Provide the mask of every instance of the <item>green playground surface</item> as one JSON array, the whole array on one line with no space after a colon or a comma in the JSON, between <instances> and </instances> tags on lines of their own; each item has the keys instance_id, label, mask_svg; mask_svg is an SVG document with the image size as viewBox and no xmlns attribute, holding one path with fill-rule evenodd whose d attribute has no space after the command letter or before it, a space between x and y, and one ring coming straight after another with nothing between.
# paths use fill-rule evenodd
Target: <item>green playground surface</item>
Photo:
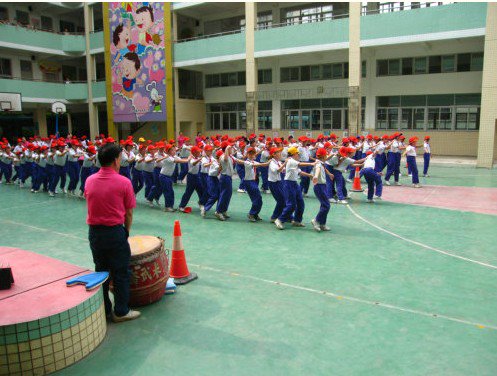
<instances>
[{"instance_id":1,"label":"green playground surface","mask_svg":"<svg viewBox=\"0 0 497 376\"><path fill-rule=\"evenodd\" d=\"M249 196L234 192L229 212L232 218L226 222L218 222L213 216L202 219L195 204L192 214L168 213L146 206L142 193L138 198L131 235L153 235L165 238L167 248L171 246L174 220L180 219L189 269L199 274L198 280L178 288L176 294L166 296L158 303L142 308L142 318L122 324L109 323L107 335L102 344L86 358L58 373L65 375L162 375L170 373L200 375L301 375L495 375L497 371L497 230L497 216L387 202L368 204L364 195L356 193L349 207L333 204L327 222L333 231L317 234L309 223L318 211L318 201L312 196L305 199L304 228L290 228L280 232L268 220L274 206L272 195L263 195L262 223L249 223L246 217L250 204ZM84 200L59 194L53 200L43 193L31 194L28 189L0 185L0 245L22 248L92 269L93 265L87 240L86 205ZM422 184L497 188L497 170L433 165L430 169L430 178L421 180ZM175 188L177 206L185 187L178 184ZM376 224L381 230L365 222L355 214Z\"/></svg>"}]
</instances>

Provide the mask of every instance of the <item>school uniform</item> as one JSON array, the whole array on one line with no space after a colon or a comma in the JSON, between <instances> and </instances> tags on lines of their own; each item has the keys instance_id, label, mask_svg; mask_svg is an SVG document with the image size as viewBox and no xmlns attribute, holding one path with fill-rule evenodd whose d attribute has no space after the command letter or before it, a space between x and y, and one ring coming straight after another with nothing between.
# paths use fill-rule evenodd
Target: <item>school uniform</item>
<instances>
[{"instance_id":1,"label":"school uniform","mask_svg":"<svg viewBox=\"0 0 497 376\"><path fill-rule=\"evenodd\" d=\"M300 157L300 162L304 162L306 163L310 161L310 152L308 148L308 147L301 146L298 148ZM308 194L308 192L310 184L310 178L306 176L301 176L300 179L300 185L301 189L304 194ZM304 166L300 168L303 172L310 173L313 167L309 166Z\"/></svg>"},{"instance_id":2,"label":"school uniform","mask_svg":"<svg viewBox=\"0 0 497 376\"><path fill-rule=\"evenodd\" d=\"M145 156L141 154L137 154L135 158L134 165L132 169L132 182L133 188L135 195L139 193L140 192L144 185L143 169Z\"/></svg>"},{"instance_id":3,"label":"school uniform","mask_svg":"<svg viewBox=\"0 0 497 376\"><path fill-rule=\"evenodd\" d=\"M12 178L12 182L14 182L19 179L20 179L20 160L18 156L15 156L13 160L13 164L14 174Z\"/></svg>"},{"instance_id":4,"label":"school uniform","mask_svg":"<svg viewBox=\"0 0 497 376\"><path fill-rule=\"evenodd\" d=\"M423 157L424 161L423 174L425 177L428 173L428 172L431 156L431 150L430 145L429 143L425 141L424 144L424 152Z\"/></svg>"},{"instance_id":5,"label":"school uniform","mask_svg":"<svg viewBox=\"0 0 497 376\"><path fill-rule=\"evenodd\" d=\"M205 165L209 164L213 158L206 155L203 155L202 159L200 163L200 170L199 179L202 191L202 196L199 201L199 205L200 205L204 206L207 201L209 197L208 184L208 180L209 166L206 167Z\"/></svg>"},{"instance_id":6,"label":"school uniform","mask_svg":"<svg viewBox=\"0 0 497 376\"><path fill-rule=\"evenodd\" d=\"M280 222L283 223L290 221L293 213L293 221L298 223L302 222L303 214L305 207L301 189L297 182L300 170L299 167L299 162L291 157L286 164L286 171L284 181L284 186L286 193L286 199L285 206L279 218Z\"/></svg>"},{"instance_id":7,"label":"school uniform","mask_svg":"<svg viewBox=\"0 0 497 376\"><path fill-rule=\"evenodd\" d=\"M262 182L262 186L261 187L263 191L267 191L269 190L268 177L268 173L269 167L267 166L262 166L257 168L257 170L260 174ZM260 162L262 163L266 163L269 159L269 151L265 149L260 155Z\"/></svg>"},{"instance_id":8,"label":"school uniform","mask_svg":"<svg viewBox=\"0 0 497 376\"><path fill-rule=\"evenodd\" d=\"M220 164L222 169L221 174L219 181L219 200L218 200L216 212L220 213L224 213L228 211L228 210L232 195L232 177L234 173L234 167L232 158L225 154L220 157Z\"/></svg>"},{"instance_id":9,"label":"school uniform","mask_svg":"<svg viewBox=\"0 0 497 376\"><path fill-rule=\"evenodd\" d=\"M163 161L159 162L155 161L157 162L154 162L153 177L153 186L149 195L147 198L148 201L158 200L160 197L162 193L162 187L160 179L160 173L163 165ZM157 153L155 156L156 159L161 159L164 155L161 153ZM173 167L173 173L174 171L175 164Z\"/></svg>"},{"instance_id":10,"label":"school uniform","mask_svg":"<svg viewBox=\"0 0 497 376\"><path fill-rule=\"evenodd\" d=\"M56 188L59 181L61 181L60 188L64 189L65 183L65 178L66 172L65 167L67 159L67 154L62 155L62 152L57 150L53 156L54 164L54 173L52 181L51 180L49 191L55 193Z\"/></svg>"},{"instance_id":11,"label":"school uniform","mask_svg":"<svg viewBox=\"0 0 497 376\"><path fill-rule=\"evenodd\" d=\"M38 156L38 160L36 164L37 173L36 174L36 182L32 187L34 191L39 191L39 190L43 185L43 190L46 191L48 190L48 180L46 172L47 158L45 155L41 154Z\"/></svg>"},{"instance_id":12,"label":"school uniform","mask_svg":"<svg viewBox=\"0 0 497 376\"><path fill-rule=\"evenodd\" d=\"M204 206L205 212L208 212L219 199L220 192L219 183L219 179L218 175L219 167L220 166L218 160L212 158L212 163L209 168L208 173L208 178L207 182L208 190L208 198Z\"/></svg>"},{"instance_id":13,"label":"school uniform","mask_svg":"<svg viewBox=\"0 0 497 376\"><path fill-rule=\"evenodd\" d=\"M189 201L194 191L196 191L198 196L200 205L202 205L201 198L202 200L203 193L200 175L200 167L201 161L195 165L193 164L199 159L190 159L187 165L188 169L187 180L186 188L181 200L179 207L181 208L185 208Z\"/></svg>"},{"instance_id":14,"label":"school uniform","mask_svg":"<svg viewBox=\"0 0 497 376\"><path fill-rule=\"evenodd\" d=\"M167 155L165 159L162 162L162 166L160 170L159 179L160 179L161 191L164 197L165 201L165 208L173 208L175 199L173 185L172 175L173 175L176 163L180 158L176 156Z\"/></svg>"},{"instance_id":15,"label":"school uniform","mask_svg":"<svg viewBox=\"0 0 497 376\"><path fill-rule=\"evenodd\" d=\"M334 198L336 196L336 192L334 180L332 180L326 173L326 193L329 200ZM329 160L325 161L324 166L328 171L329 172L334 175L334 171L333 164L332 166L333 160L331 159L327 159Z\"/></svg>"},{"instance_id":16,"label":"school uniform","mask_svg":"<svg viewBox=\"0 0 497 376\"><path fill-rule=\"evenodd\" d=\"M121 154L121 160L119 172L120 175L124 176L130 180L131 180L130 167L130 162L134 157L133 153L132 152L128 152L124 149Z\"/></svg>"},{"instance_id":17,"label":"school uniform","mask_svg":"<svg viewBox=\"0 0 497 376\"><path fill-rule=\"evenodd\" d=\"M154 177L153 172L155 167L154 160L154 156L148 152L145 157L143 163L143 168L142 172L144 181L145 190L144 194L146 199L148 200L153 190L154 184Z\"/></svg>"},{"instance_id":18,"label":"school uniform","mask_svg":"<svg viewBox=\"0 0 497 376\"><path fill-rule=\"evenodd\" d=\"M2 165L2 171L4 176L7 183L10 183L12 178L12 170L13 160L15 156L12 152L8 153L7 152L3 152L0 158L0 161Z\"/></svg>"},{"instance_id":19,"label":"school uniform","mask_svg":"<svg viewBox=\"0 0 497 376\"><path fill-rule=\"evenodd\" d=\"M346 187L346 183L343 174L349 167L350 165L355 164L356 160L349 158L344 158L339 164L338 161L339 161L338 156L334 156L332 159L334 180L336 193L338 200L345 200L348 194Z\"/></svg>"},{"instance_id":20,"label":"school uniform","mask_svg":"<svg viewBox=\"0 0 497 376\"><path fill-rule=\"evenodd\" d=\"M181 182L182 181L183 181L186 176L188 172L188 165L186 164L180 164L179 167L179 171L177 180ZM183 145L180 151L179 152L179 157L182 159L187 159L190 155L191 146L187 145Z\"/></svg>"},{"instance_id":21,"label":"school uniform","mask_svg":"<svg viewBox=\"0 0 497 376\"><path fill-rule=\"evenodd\" d=\"M361 159L362 157L362 144L360 143L355 144L357 145L351 146L357 150L352 158L352 159L357 160ZM355 176L355 168L351 167L349 167L346 169L349 170L348 180L353 180Z\"/></svg>"},{"instance_id":22,"label":"school uniform","mask_svg":"<svg viewBox=\"0 0 497 376\"><path fill-rule=\"evenodd\" d=\"M246 187L244 179L245 179L245 169L243 165L236 164L238 165L235 166L237 174L240 180L239 187L238 189L241 190L246 191ZM237 159L242 160L245 158L244 153L239 149L238 148L235 155Z\"/></svg>"},{"instance_id":23,"label":"school uniform","mask_svg":"<svg viewBox=\"0 0 497 376\"><path fill-rule=\"evenodd\" d=\"M393 140L388 154L387 161L387 171L385 176L385 180L388 181L393 174L395 182L399 182L401 153L399 148L401 144L398 140Z\"/></svg>"},{"instance_id":24,"label":"school uniform","mask_svg":"<svg viewBox=\"0 0 497 376\"><path fill-rule=\"evenodd\" d=\"M262 197L256 179L256 168L253 160L246 159L243 166L245 170L245 183L247 192L251 200L252 205L248 215L254 216L258 216L262 207Z\"/></svg>"},{"instance_id":25,"label":"school uniform","mask_svg":"<svg viewBox=\"0 0 497 376\"><path fill-rule=\"evenodd\" d=\"M84 192L87 178L93 174L94 172L94 159L92 154L84 153L83 154L83 163L80 172L80 190L83 195Z\"/></svg>"},{"instance_id":26,"label":"school uniform","mask_svg":"<svg viewBox=\"0 0 497 376\"><path fill-rule=\"evenodd\" d=\"M370 154L366 159L364 163L363 167L360 172L360 176L365 178L368 186L367 196L368 200L372 200L374 193L378 197L382 197L382 181L381 177L376 170L376 160Z\"/></svg>"},{"instance_id":27,"label":"school uniform","mask_svg":"<svg viewBox=\"0 0 497 376\"><path fill-rule=\"evenodd\" d=\"M271 216L271 221L279 218L284 208L285 208L286 200L285 192L282 180L281 173L278 171L281 167L283 163L274 159L272 159L268 167L268 185L273 197L276 201L276 205Z\"/></svg>"},{"instance_id":28,"label":"school uniform","mask_svg":"<svg viewBox=\"0 0 497 376\"><path fill-rule=\"evenodd\" d=\"M314 168L314 172L317 172L317 184L315 184L313 189L316 197L320 203L320 208L315 220L318 224L322 226L326 225L327 217L330 210L330 204L327 192L326 168L325 164L321 161L318 160L318 162Z\"/></svg>"},{"instance_id":29,"label":"school uniform","mask_svg":"<svg viewBox=\"0 0 497 376\"><path fill-rule=\"evenodd\" d=\"M78 154L78 150L72 149L74 148L69 148L67 155L67 160L66 164L67 172L69 176L70 180L68 187L68 189L70 192L75 190L77 186L79 179L80 171L80 167L78 161L79 157Z\"/></svg>"},{"instance_id":30,"label":"school uniform","mask_svg":"<svg viewBox=\"0 0 497 376\"><path fill-rule=\"evenodd\" d=\"M384 141L380 141L376 146L375 151L376 151L375 162L375 171L378 172L382 172L383 170L386 166L387 161L386 160L386 155L385 151L386 147Z\"/></svg>"},{"instance_id":31,"label":"school uniform","mask_svg":"<svg viewBox=\"0 0 497 376\"><path fill-rule=\"evenodd\" d=\"M46 172L48 184L50 187L50 184L52 180L54 177L55 170L53 157L55 152L49 151L47 155L46 162L45 172Z\"/></svg>"},{"instance_id":32,"label":"school uniform","mask_svg":"<svg viewBox=\"0 0 497 376\"><path fill-rule=\"evenodd\" d=\"M411 168L412 182L414 184L419 184L419 178L417 165L416 160L416 147L411 145L410 145L406 147L406 152L407 162Z\"/></svg>"}]
</instances>

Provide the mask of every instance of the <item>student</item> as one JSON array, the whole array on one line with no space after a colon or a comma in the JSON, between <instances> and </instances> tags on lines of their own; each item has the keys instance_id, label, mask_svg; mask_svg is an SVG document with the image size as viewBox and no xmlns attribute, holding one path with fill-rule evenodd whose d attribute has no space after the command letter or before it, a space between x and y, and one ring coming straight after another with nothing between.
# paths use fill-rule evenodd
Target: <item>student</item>
<instances>
[{"instance_id":1,"label":"student","mask_svg":"<svg viewBox=\"0 0 497 376\"><path fill-rule=\"evenodd\" d=\"M317 162L314 167L314 171L312 181L314 185L314 192L320 203L320 208L318 214L311 222L311 223L316 231L328 231L331 229L326 224L328 215L330 208L330 204L327 193L327 182L326 175L331 179L335 177L328 171L325 165L325 162L328 158L328 154L326 148L321 148L317 150L316 155Z\"/></svg>"},{"instance_id":2,"label":"student","mask_svg":"<svg viewBox=\"0 0 497 376\"><path fill-rule=\"evenodd\" d=\"M200 182L202 190L202 196L199 201L199 205L201 210L206 203L209 197L208 183L209 171L212 159L213 145L204 145L204 154L202 157L200 164L201 165L200 170Z\"/></svg>"},{"instance_id":3,"label":"student","mask_svg":"<svg viewBox=\"0 0 497 376\"><path fill-rule=\"evenodd\" d=\"M282 148L272 147L269 152L271 157L270 162L268 169L268 185L272 195L276 202L276 205L271 216L271 222L274 223L276 219L280 216L284 208L285 208L286 198L285 192L282 180L282 172L286 166L286 162L281 162L281 154Z\"/></svg>"},{"instance_id":4,"label":"student","mask_svg":"<svg viewBox=\"0 0 497 376\"><path fill-rule=\"evenodd\" d=\"M144 181L145 189L145 197L149 205L153 207L153 202L148 199L151 195L153 191L154 183L154 178L155 158L157 150L154 145L149 145L147 148L147 153L144 158L143 163L143 170L142 172Z\"/></svg>"},{"instance_id":5,"label":"student","mask_svg":"<svg viewBox=\"0 0 497 376\"><path fill-rule=\"evenodd\" d=\"M221 168L221 173L219 181L219 198L216 210L215 215L221 222L231 217L227 214L232 195L232 177L234 173L234 167L233 160L231 156L232 152L232 144L228 141L221 142L221 148L224 153L219 159L219 161Z\"/></svg>"},{"instance_id":6,"label":"student","mask_svg":"<svg viewBox=\"0 0 497 376\"><path fill-rule=\"evenodd\" d=\"M159 201L162 191L160 179L160 172L162 168L165 155L164 148L165 150L166 144L162 141L157 143L157 151L155 155L154 161L153 178L153 186L149 194L146 199L149 204L149 206L153 206L153 201L160 207Z\"/></svg>"},{"instance_id":7,"label":"student","mask_svg":"<svg viewBox=\"0 0 497 376\"><path fill-rule=\"evenodd\" d=\"M132 170L132 181L133 189L135 193L135 196L140 192L144 185L143 169L146 152L146 148L144 144L140 145L137 153L134 159L134 164Z\"/></svg>"},{"instance_id":8,"label":"student","mask_svg":"<svg viewBox=\"0 0 497 376\"><path fill-rule=\"evenodd\" d=\"M61 182L61 186L63 193L68 193L64 187L63 182L65 183L65 175L66 173L65 168L67 157L68 150L65 149L66 145L64 141L58 141L57 148L53 157L54 163L54 175L49 188L49 196L55 198L56 188L60 178Z\"/></svg>"},{"instance_id":9,"label":"student","mask_svg":"<svg viewBox=\"0 0 497 376\"><path fill-rule=\"evenodd\" d=\"M208 194L209 196L205 204L201 209L201 216L205 217L207 212L210 210L219 199L220 190L219 187L219 176L221 169L220 165L219 160L225 153L221 150L217 150L214 158L212 158L208 165L209 169L208 174Z\"/></svg>"},{"instance_id":10,"label":"student","mask_svg":"<svg viewBox=\"0 0 497 376\"><path fill-rule=\"evenodd\" d=\"M303 175L309 177L313 176L300 170L299 167L304 166L313 166L315 163L300 163L298 148L294 147L291 147L287 149L288 157L286 164L286 170L284 184L286 195L286 200L285 207L279 218L275 220L275 224L278 229L283 230L284 228L284 223L290 221L293 213L292 225L296 227L306 227L302 222L303 214L305 207L301 189L297 182L298 176Z\"/></svg>"},{"instance_id":11,"label":"student","mask_svg":"<svg viewBox=\"0 0 497 376\"><path fill-rule=\"evenodd\" d=\"M190 149L191 151L192 146L190 143L190 138L188 137L184 137L184 143L181 147L180 146L179 157L183 159L187 159L190 155L191 154ZM188 173L189 169L187 164L180 164L179 169L180 169L177 179L181 184Z\"/></svg>"},{"instance_id":12,"label":"student","mask_svg":"<svg viewBox=\"0 0 497 376\"><path fill-rule=\"evenodd\" d=\"M409 140L409 144L405 150L405 154L407 158L407 162L411 168L412 176L412 182L414 188L420 188L418 172L416 160L416 148L420 148L424 146L417 146L416 144L419 138L415 137L411 137Z\"/></svg>"},{"instance_id":13,"label":"student","mask_svg":"<svg viewBox=\"0 0 497 376\"><path fill-rule=\"evenodd\" d=\"M393 174L394 176L395 185L399 186L403 185L399 181L400 170L401 152L404 148L400 140L401 133L395 133L391 136L392 140L390 144L390 148L387 159L387 170L385 178L385 185L391 185L389 181L390 178Z\"/></svg>"},{"instance_id":14,"label":"student","mask_svg":"<svg viewBox=\"0 0 497 376\"><path fill-rule=\"evenodd\" d=\"M431 156L430 137L431 136L425 136L424 141L424 152L423 157L424 161L423 176L425 177L429 177L428 172Z\"/></svg>"},{"instance_id":15,"label":"student","mask_svg":"<svg viewBox=\"0 0 497 376\"><path fill-rule=\"evenodd\" d=\"M302 146L298 147L300 159L299 157L300 162L308 163L310 160L309 139L305 136L300 136L299 140ZM306 176L301 176L300 186L304 197L308 197L308 192L310 184L310 179ZM313 168L309 166L304 166L306 167L302 167L302 171L307 172L305 173L310 173Z\"/></svg>"},{"instance_id":16,"label":"student","mask_svg":"<svg viewBox=\"0 0 497 376\"><path fill-rule=\"evenodd\" d=\"M36 178L33 183L31 192L37 193L43 184L44 192L48 190L47 184L46 165L48 150L47 146L41 146L39 149L39 153L36 155L35 160L36 165L35 167L37 171L36 174Z\"/></svg>"},{"instance_id":17,"label":"student","mask_svg":"<svg viewBox=\"0 0 497 376\"><path fill-rule=\"evenodd\" d=\"M75 195L75 191L79 180L80 170L80 166L78 162L79 158L82 154L78 147L80 146L78 139L72 139L69 144L69 147L67 155L66 169L70 179L68 187L68 191L70 195Z\"/></svg>"},{"instance_id":18,"label":"student","mask_svg":"<svg viewBox=\"0 0 497 376\"><path fill-rule=\"evenodd\" d=\"M383 135L380 141L376 144L375 149L375 171L378 172L382 172L386 166L387 165L386 152L388 149L387 140L388 142L388 135Z\"/></svg>"},{"instance_id":19,"label":"student","mask_svg":"<svg viewBox=\"0 0 497 376\"><path fill-rule=\"evenodd\" d=\"M237 164L235 168L236 168L237 174L240 180L239 187L237 190L238 193L246 193L246 188L244 180L245 176L245 170L243 165ZM235 155L237 159L242 160L246 159L245 158L245 152L246 144L244 141L240 141L238 145L238 148Z\"/></svg>"},{"instance_id":20,"label":"student","mask_svg":"<svg viewBox=\"0 0 497 376\"><path fill-rule=\"evenodd\" d=\"M337 197L337 203L342 204L348 204L347 197L347 193L344 176L342 175L350 168L348 167L352 165L357 161L350 157L356 153L356 149L352 147L341 146L339 150L338 154L333 156L330 161L330 163L333 167L333 172L335 185L335 189Z\"/></svg>"},{"instance_id":21,"label":"student","mask_svg":"<svg viewBox=\"0 0 497 376\"><path fill-rule=\"evenodd\" d=\"M191 155L188 162L188 170L187 177L186 188L181 200L179 207L179 212L185 212L186 205L187 205L194 191L196 191L199 199L199 205L201 205L202 196L203 196L202 186L200 180L200 174L199 174L202 158L201 154L202 150L198 146L193 146L190 151Z\"/></svg>"},{"instance_id":22,"label":"student","mask_svg":"<svg viewBox=\"0 0 497 376\"><path fill-rule=\"evenodd\" d=\"M173 181L172 177L177 162L178 163L188 163L189 158L185 159L179 158L176 154L177 150L176 147L168 143L165 147L165 151L166 153L163 157L156 159L156 163L162 163L159 177L161 186L162 193L164 197L165 201L165 212L172 212L176 211L174 208L174 197Z\"/></svg>"},{"instance_id":23,"label":"student","mask_svg":"<svg viewBox=\"0 0 497 376\"><path fill-rule=\"evenodd\" d=\"M80 185L80 197L84 199L84 192L87 178L94 173L94 164L96 156L96 148L92 145L90 145L83 154L83 163L81 168L80 177L81 184Z\"/></svg>"},{"instance_id":24,"label":"student","mask_svg":"<svg viewBox=\"0 0 497 376\"><path fill-rule=\"evenodd\" d=\"M261 188L263 193L267 194L270 193L268 181L268 173L269 157L270 157L269 150L270 146L271 148L271 143L269 142L266 144L261 143L261 147L259 157L260 155L259 162L260 162L268 165L258 167L257 171L261 172L260 173L261 178L262 182Z\"/></svg>"},{"instance_id":25,"label":"student","mask_svg":"<svg viewBox=\"0 0 497 376\"><path fill-rule=\"evenodd\" d=\"M366 154L366 157L363 163L363 167L360 172L360 176L365 178L368 185L367 197L369 204L374 202L373 196L374 194L376 199L381 199L382 193L382 185L381 172L376 170L376 154L375 156L376 150L374 153L369 149Z\"/></svg>"},{"instance_id":26,"label":"student","mask_svg":"<svg viewBox=\"0 0 497 376\"><path fill-rule=\"evenodd\" d=\"M255 161L256 157L258 153L254 147L248 147L246 154L247 159L245 160L234 159L235 162L240 165L243 165L245 170L245 186L248 194L251 200L252 204L251 208L247 216L250 222L256 222L262 220L259 216L260 211L262 207L262 197L256 179L256 169L259 167L265 167L269 166L269 162L260 163Z\"/></svg>"},{"instance_id":27,"label":"student","mask_svg":"<svg viewBox=\"0 0 497 376\"><path fill-rule=\"evenodd\" d=\"M130 163L131 165L134 161L135 157L132 151L132 150L134 146L132 139L129 139L125 141L123 145L123 149L121 153L121 163L119 171L119 174L131 180L130 167Z\"/></svg>"}]
</instances>

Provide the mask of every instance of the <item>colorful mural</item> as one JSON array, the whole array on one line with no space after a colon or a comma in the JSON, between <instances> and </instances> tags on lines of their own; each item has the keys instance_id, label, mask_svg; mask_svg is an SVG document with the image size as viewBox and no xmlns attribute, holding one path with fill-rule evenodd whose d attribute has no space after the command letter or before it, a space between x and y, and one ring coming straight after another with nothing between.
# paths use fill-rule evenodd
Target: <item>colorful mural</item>
<instances>
[{"instance_id":1,"label":"colorful mural","mask_svg":"<svg viewBox=\"0 0 497 376\"><path fill-rule=\"evenodd\" d=\"M164 10L163 3L135 2L114 2L109 4L110 44L110 55L112 74L111 74L113 113L115 122L166 121L165 55L164 40Z\"/></svg>"}]
</instances>

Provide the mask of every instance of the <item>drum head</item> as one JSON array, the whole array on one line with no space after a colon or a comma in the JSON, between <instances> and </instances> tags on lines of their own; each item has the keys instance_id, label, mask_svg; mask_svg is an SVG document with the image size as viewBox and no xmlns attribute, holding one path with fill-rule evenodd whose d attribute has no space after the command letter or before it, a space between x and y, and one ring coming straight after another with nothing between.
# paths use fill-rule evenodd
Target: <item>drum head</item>
<instances>
[{"instance_id":1,"label":"drum head","mask_svg":"<svg viewBox=\"0 0 497 376\"><path fill-rule=\"evenodd\" d=\"M156 250L161 247L161 242L158 237L150 236L139 235L137 236L128 237L128 241L130 245L131 251L131 256L140 256Z\"/></svg>"}]
</instances>

